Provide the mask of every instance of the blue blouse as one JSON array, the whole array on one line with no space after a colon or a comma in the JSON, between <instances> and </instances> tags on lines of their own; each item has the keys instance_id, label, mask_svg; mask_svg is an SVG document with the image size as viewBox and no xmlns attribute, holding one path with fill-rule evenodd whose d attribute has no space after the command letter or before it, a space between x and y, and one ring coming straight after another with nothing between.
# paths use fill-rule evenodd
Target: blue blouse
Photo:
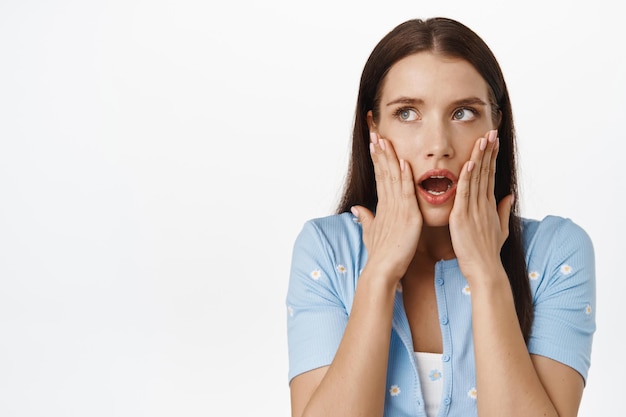
<instances>
[{"instance_id":1,"label":"blue blouse","mask_svg":"<svg viewBox=\"0 0 626 417\"><path fill-rule=\"evenodd\" d=\"M344 332L351 309L359 276L367 260L367 252L362 240L362 228L350 212L311 220L306 223L295 241L288 289L286 297L289 363L289 380L301 373L331 364ZM586 380L589 369L593 335L595 331L595 261L592 243L585 231L570 220L555 216L548 216L541 221L522 219L522 230L534 308L534 320L528 344L529 353L548 357L572 367ZM455 259L436 262L434 280L443 345L443 392L438 416L463 417L476 416L476 403L475 372L471 315L470 289ZM402 289L399 284L396 294L392 323L384 415L389 417L412 416L426 416L409 325L403 304Z\"/></svg>"}]
</instances>

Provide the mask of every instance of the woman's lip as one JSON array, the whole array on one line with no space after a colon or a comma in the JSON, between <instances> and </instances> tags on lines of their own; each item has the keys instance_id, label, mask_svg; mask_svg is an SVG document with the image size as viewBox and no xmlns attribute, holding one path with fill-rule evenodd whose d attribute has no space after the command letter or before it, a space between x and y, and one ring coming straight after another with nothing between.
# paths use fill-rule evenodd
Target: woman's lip
<instances>
[{"instance_id":1,"label":"woman's lip","mask_svg":"<svg viewBox=\"0 0 626 417\"><path fill-rule=\"evenodd\" d=\"M456 183L453 183L451 187L446 191L442 194L436 195L430 193L418 184L417 188L419 193L426 202L432 205L440 205L446 203L449 199L455 195L456 187Z\"/></svg>"},{"instance_id":2,"label":"woman's lip","mask_svg":"<svg viewBox=\"0 0 626 417\"><path fill-rule=\"evenodd\" d=\"M419 179L417 183L417 188L419 193L426 202L432 205L440 205L446 203L450 198L454 196L456 189L458 179L457 176L447 169L432 169L423 174ZM421 186L422 182L431 177L440 177L442 176L448 178L452 183L449 189L442 194L436 195L430 193Z\"/></svg>"},{"instance_id":3,"label":"woman's lip","mask_svg":"<svg viewBox=\"0 0 626 417\"><path fill-rule=\"evenodd\" d=\"M425 173L418 179L417 183L420 184L426 179L431 177L442 176L448 178L455 186L458 180L456 175L450 171L446 169L431 169Z\"/></svg>"}]
</instances>

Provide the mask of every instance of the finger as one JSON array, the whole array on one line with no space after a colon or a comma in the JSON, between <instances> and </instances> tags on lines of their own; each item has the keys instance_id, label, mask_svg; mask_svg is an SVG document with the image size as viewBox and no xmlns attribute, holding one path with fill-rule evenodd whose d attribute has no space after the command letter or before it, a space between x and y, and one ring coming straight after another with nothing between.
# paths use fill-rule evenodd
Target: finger
<instances>
[{"instance_id":1,"label":"finger","mask_svg":"<svg viewBox=\"0 0 626 417\"><path fill-rule=\"evenodd\" d=\"M388 159L386 155L386 151L387 147L385 141L375 133L371 133L370 151L372 155L372 160L374 164L374 168L378 200L380 204L384 205L392 196L392 191L390 185L390 173Z\"/></svg>"},{"instance_id":2,"label":"finger","mask_svg":"<svg viewBox=\"0 0 626 417\"><path fill-rule=\"evenodd\" d=\"M413 177L412 169L410 165L406 160L400 159L401 178L401 182L402 196L406 199L412 200L417 202L415 187L415 183Z\"/></svg>"},{"instance_id":3,"label":"finger","mask_svg":"<svg viewBox=\"0 0 626 417\"><path fill-rule=\"evenodd\" d=\"M478 192L476 196L479 203L484 198L491 200L493 200L493 192L491 197L487 194L491 185L489 181L493 179L492 164L492 157L494 154L494 147L496 143L497 132L494 130L490 130L485 136L483 140L481 137L481 149L483 149L480 162L480 176L478 184Z\"/></svg>"},{"instance_id":4,"label":"finger","mask_svg":"<svg viewBox=\"0 0 626 417\"><path fill-rule=\"evenodd\" d=\"M500 222L500 227L502 234L503 238L501 244L503 244L509 234L509 221L512 208L514 201L514 195L510 194L502 199L498 205L497 209Z\"/></svg>"},{"instance_id":5,"label":"finger","mask_svg":"<svg viewBox=\"0 0 626 417\"><path fill-rule=\"evenodd\" d=\"M369 229L370 225L374 219L373 213L368 209L362 206L356 206L351 207L351 211L353 215L357 218L358 222L362 225L364 232Z\"/></svg>"},{"instance_id":6,"label":"finger","mask_svg":"<svg viewBox=\"0 0 626 417\"><path fill-rule=\"evenodd\" d=\"M374 146L374 152L376 156L376 162L378 166L377 185L377 189L380 191L379 200L381 197L391 199L394 195L398 195L401 191L401 175L400 164L392 144L388 140L378 137L377 142Z\"/></svg>"},{"instance_id":7,"label":"finger","mask_svg":"<svg viewBox=\"0 0 626 417\"><path fill-rule=\"evenodd\" d=\"M381 139L385 152L385 156L387 164L389 175L389 180L390 190L396 194L394 195L400 195L402 191L402 171L400 159L399 159L391 142L385 139Z\"/></svg>"},{"instance_id":8,"label":"finger","mask_svg":"<svg viewBox=\"0 0 626 417\"><path fill-rule=\"evenodd\" d=\"M469 182L468 195L468 204L475 204L479 201L480 195L481 178L483 163L483 156L488 144L487 139L484 135L476 141L470 160L472 162L471 169L471 177Z\"/></svg>"},{"instance_id":9,"label":"finger","mask_svg":"<svg viewBox=\"0 0 626 417\"><path fill-rule=\"evenodd\" d=\"M497 131L493 131L496 132L496 138L491 158L490 167L490 171L491 173L489 179L489 185L487 193L488 193L488 198L493 198L495 201L495 180L497 161L497 157L499 153L500 146L499 137L497 137Z\"/></svg>"},{"instance_id":10,"label":"finger","mask_svg":"<svg viewBox=\"0 0 626 417\"><path fill-rule=\"evenodd\" d=\"M372 133L371 136L372 140L369 145L370 155L373 163L376 186L378 198L384 200L386 193L385 194L384 181L385 171L381 163L381 155L382 151L380 148L378 139L375 133Z\"/></svg>"},{"instance_id":11,"label":"finger","mask_svg":"<svg viewBox=\"0 0 626 417\"><path fill-rule=\"evenodd\" d=\"M471 192L471 188L473 179L473 172L475 169L475 162L471 160L465 163L462 168L457 183L456 193L453 208L453 212L466 213L468 210Z\"/></svg>"}]
</instances>

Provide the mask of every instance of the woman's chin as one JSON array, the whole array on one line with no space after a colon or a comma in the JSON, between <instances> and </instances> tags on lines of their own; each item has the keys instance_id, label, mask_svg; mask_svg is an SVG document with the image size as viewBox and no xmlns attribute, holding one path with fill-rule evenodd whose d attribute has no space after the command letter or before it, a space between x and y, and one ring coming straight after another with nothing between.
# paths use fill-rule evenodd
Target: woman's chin
<instances>
[{"instance_id":1,"label":"woman's chin","mask_svg":"<svg viewBox=\"0 0 626 417\"><path fill-rule=\"evenodd\" d=\"M428 204L426 201L418 201L423 220L423 225L430 227L443 227L449 225L449 220L453 205L453 199L450 199L443 204L437 205Z\"/></svg>"},{"instance_id":2,"label":"woman's chin","mask_svg":"<svg viewBox=\"0 0 626 417\"><path fill-rule=\"evenodd\" d=\"M449 224L450 213L450 209L444 210L438 209L440 210L427 210L422 212L423 222L424 226L431 227L447 227Z\"/></svg>"}]
</instances>

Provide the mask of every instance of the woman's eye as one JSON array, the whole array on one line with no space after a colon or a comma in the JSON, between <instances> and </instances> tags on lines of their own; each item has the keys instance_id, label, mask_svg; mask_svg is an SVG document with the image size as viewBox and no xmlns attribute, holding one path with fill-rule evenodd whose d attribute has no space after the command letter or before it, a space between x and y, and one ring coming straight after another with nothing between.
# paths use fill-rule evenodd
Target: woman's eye
<instances>
[{"instance_id":1,"label":"woman's eye","mask_svg":"<svg viewBox=\"0 0 626 417\"><path fill-rule=\"evenodd\" d=\"M474 119L476 116L476 112L470 109L466 108L462 108L455 111L453 117L455 120L466 121Z\"/></svg>"},{"instance_id":2,"label":"woman's eye","mask_svg":"<svg viewBox=\"0 0 626 417\"><path fill-rule=\"evenodd\" d=\"M402 121L412 121L417 119L417 113L415 110L409 109L399 109L397 112L397 117Z\"/></svg>"}]
</instances>

